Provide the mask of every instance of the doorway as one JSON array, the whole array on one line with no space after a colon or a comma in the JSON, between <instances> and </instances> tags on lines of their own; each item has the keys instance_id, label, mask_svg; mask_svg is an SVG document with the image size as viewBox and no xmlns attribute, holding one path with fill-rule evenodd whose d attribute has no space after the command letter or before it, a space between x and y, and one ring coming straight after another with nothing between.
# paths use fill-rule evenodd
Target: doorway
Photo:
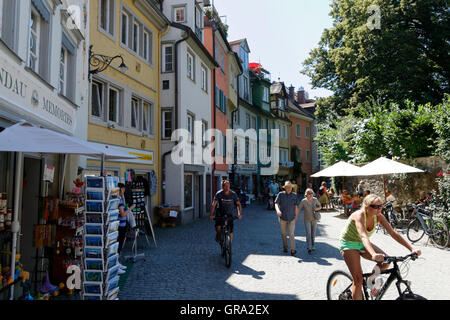
<instances>
[{"instance_id":1,"label":"doorway","mask_svg":"<svg viewBox=\"0 0 450 320\"><path fill-rule=\"evenodd\" d=\"M24 161L23 182L22 202L21 225L20 251L21 255L21 261L25 270L31 271L32 269L35 273L35 260L36 250L34 246L34 241L33 237L34 233L34 226L38 224L39 212L38 214L40 189L41 165L41 159L38 159L25 157Z\"/></svg>"}]
</instances>

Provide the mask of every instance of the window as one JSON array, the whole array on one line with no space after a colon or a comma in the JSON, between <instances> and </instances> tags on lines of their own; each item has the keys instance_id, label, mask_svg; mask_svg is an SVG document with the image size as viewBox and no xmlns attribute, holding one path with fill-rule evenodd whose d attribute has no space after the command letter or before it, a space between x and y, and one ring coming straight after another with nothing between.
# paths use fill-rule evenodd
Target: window
<instances>
[{"instance_id":1,"label":"window","mask_svg":"<svg viewBox=\"0 0 450 320\"><path fill-rule=\"evenodd\" d=\"M153 112L153 105L147 102L144 102L143 105L143 131L150 134L154 134L154 124L153 117L154 119Z\"/></svg>"},{"instance_id":2,"label":"window","mask_svg":"<svg viewBox=\"0 0 450 320\"><path fill-rule=\"evenodd\" d=\"M109 90L109 105L108 116L108 120L112 122L118 123L119 119L119 92L117 89L111 88Z\"/></svg>"},{"instance_id":3,"label":"window","mask_svg":"<svg viewBox=\"0 0 450 320\"><path fill-rule=\"evenodd\" d=\"M208 91L207 76L207 69L203 66L201 66L202 82L202 89L206 92Z\"/></svg>"},{"instance_id":4,"label":"window","mask_svg":"<svg viewBox=\"0 0 450 320\"><path fill-rule=\"evenodd\" d=\"M135 98L132 98L131 109L131 126L132 128L139 129L139 100Z\"/></svg>"},{"instance_id":5,"label":"window","mask_svg":"<svg viewBox=\"0 0 450 320\"><path fill-rule=\"evenodd\" d=\"M149 32L144 30L143 37L143 58L146 60L151 60L149 59L150 55L150 51L151 35L148 33Z\"/></svg>"},{"instance_id":6,"label":"window","mask_svg":"<svg viewBox=\"0 0 450 320\"><path fill-rule=\"evenodd\" d=\"M251 118L249 114L247 112L246 115L246 129L249 129L251 126Z\"/></svg>"},{"instance_id":7,"label":"window","mask_svg":"<svg viewBox=\"0 0 450 320\"><path fill-rule=\"evenodd\" d=\"M256 130L257 127L256 122L256 117L251 116L253 117L251 117L252 123L252 128Z\"/></svg>"},{"instance_id":8,"label":"window","mask_svg":"<svg viewBox=\"0 0 450 320\"><path fill-rule=\"evenodd\" d=\"M297 162L301 162L301 149L297 149L296 152Z\"/></svg>"},{"instance_id":9,"label":"window","mask_svg":"<svg viewBox=\"0 0 450 320\"><path fill-rule=\"evenodd\" d=\"M170 81L168 80L163 80L163 84L162 89L164 90L168 90L170 87Z\"/></svg>"},{"instance_id":10,"label":"window","mask_svg":"<svg viewBox=\"0 0 450 320\"><path fill-rule=\"evenodd\" d=\"M204 121L202 121L202 146L205 147L206 145L206 141L205 136L206 138L207 123Z\"/></svg>"},{"instance_id":11,"label":"window","mask_svg":"<svg viewBox=\"0 0 450 320\"><path fill-rule=\"evenodd\" d=\"M164 139L169 139L171 138L172 130L172 111L170 110L163 110L162 113L162 135Z\"/></svg>"},{"instance_id":12,"label":"window","mask_svg":"<svg viewBox=\"0 0 450 320\"><path fill-rule=\"evenodd\" d=\"M114 4L114 0L99 0L99 27L104 31L113 36L114 34L114 19L115 15Z\"/></svg>"},{"instance_id":13,"label":"window","mask_svg":"<svg viewBox=\"0 0 450 320\"><path fill-rule=\"evenodd\" d=\"M311 162L311 155L310 150L307 150L306 153L306 160L308 163Z\"/></svg>"},{"instance_id":14,"label":"window","mask_svg":"<svg viewBox=\"0 0 450 320\"><path fill-rule=\"evenodd\" d=\"M234 123L239 124L240 124L240 111L238 108L234 113L234 120L233 118Z\"/></svg>"},{"instance_id":15,"label":"window","mask_svg":"<svg viewBox=\"0 0 450 320\"><path fill-rule=\"evenodd\" d=\"M243 78L244 94L244 99L248 100L249 98L249 94L248 79L245 75Z\"/></svg>"},{"instance_id":16,"label":"window","mask_svg":"<svg viewBox=\"0 0 450 320\"><path fill-rule=\"evenodd\" d=\"M263 89L263 101L265 102L269 102L269 88L265 87Z\"/></svg>"},{"instance_id":17,"label":"window","mask_svg":"<svg viewBox=\"0 0 450 320\"><path fill-rule=\"evenodd\" d=\"M172 72L173 70L173 46L170 44L166 44L162 46L163 53L162 54L162 60L163 58L162 65L162 72Z\"/></svg>"},{"instance_id":18,"label":"window","mask_svg":"<svg viewBox=\"0 0 450 320\"><path fill-rule=\"evenodd\" d=\"M59 81L59 85L58 90L60 94L65 95L66 95L66 86L68 58L68 54L67 50L63 47L61 48L60 61L60 68Z\"/></svg>"},{"instance_id":19,"label":"window","mask_svg":"<svg viewBox=\"0 0 450 320\"><path fill-rule=\"evenodd\" d=\"M306 133L305 131L305 137L308 138L309 138L310 133L310 129L309 126L307 126L305 127L306 131L305 129Z\"/></svg>"},{"instance_id":20,"label":"window","mask_svg":"<svg viewBox=\"0 0 450 320\"><path fill-rule=\"evenodd\" d=\"M129 44L129 29L130 17L127 13L123 11L122 13L121 30L121 41L124 45L128 46Z\"/></svg>"},{"instance_id":21,"label":"window","mask_svg":"<svg viewBox=\"0 0 450 320\"><path fill-rule=\"evenodd\" d=\"M296 127L296 136L299 137L301 136L301 129L299 124L297 124Z\"/></svg>"},{"instance_id":22,"label":"window","mask_svg":"<svg viewBox=\"0 0 450 320\"><path fill-rule=\"evenodd\" d=\"M174 18L175 22L182 23L182 22L186 22L185 19L185 7L177 7L175 8L174 9Z\"/></svg>"},{"instance_id":23,"label":"window","mask_svg":"<svg viewBox=\"0 0 450 320\"><path fill-rule=\"evenodd\" d=\"M283 107L283 99L279 98L278 99L278 107L281 108Z\"/></svg>"},{"instance_id":24,"label":"window","mask_svg":"<svg viewBox=\"0 0 450 320\"><path fill-rule=\"evenodd\" d=\"M194 59L192 55L188 52L187 55L187 76L192 80L194 80Z\"/></svg>"},{"instance_id":25,"label":"window","mask_svg":"<svg viewBox=\"0 0 450 320\"><path fill-rule=\"evenodd\" d=\"M139 38L141 27L139 23L135 22L133 24L133 34L132 49L134 52L139 53L139 46L140 38Z\"/></svg>"},{"instance_id":26,"label":"window","mask_svg":"<svg viewBox=\"0 0 450 320\"><path fill-rule=\"evenodd\" d=\"M280 162L287 162L289 161L288 156L288 151L285 149L280 149Z\"/></svg>"},{"instance_id":27,"label":"window","mask_svg":"<svg viewBox=\"0 0 450 320\"><path fill-rule=\"evenodd\" d=\"M30 21L30 30L29 53L29 62L28 66L36 72L38 72L39 62L40 37L41 19L40 15L35 8L34 5L32 5Z\"/></svg>"},{"instance_id":28,"label":"window","mask_svg":"<svg viewBox=\"0 0 450 320\"><path fill-rule=\"evenodd\" d=\"M202 12L200 8L196 7L195 10L195 26L198 28L202 28Z\"/></svg>"},{"instance_id":29,"label":"window","mask_svg":"<svg viewBox=\"0 0 450 320\"><path fill-rule=\"evenodd\" d=\"M17 12L16 8L17 6L18 0L0 0L0 38L8 45L10 49L17 50L15 40L17 32L16 31L16 20Z\"/></svg>"},{"instance_id":30,"label":"window","mask_svg":"<svg viewBox=\"0 0 450 320\"><path fill-rule=\"evenodd\" d=\"M194 135L194 119L192 115L188 114L187 117L187 129L190 135L189 137L189 141L193 141Z\"/></svg>"},{"instance_id":31,"label":"window","mask_svg":"<svg viewBox=\"0 0 450 320\"><path fill-rule=\"evenodd\" d=\"M193 197L194 193L193 188L194 190L193 178L193 174L191 173L185 173L184 176L184 209L192 209L193 207Z\"/></svg>"},{"instance_id":32,"label":"window","mask_svg":"<svg viewBox=\"0 0 450 320\"><path fill-rule=\"evenodd\" d=\"M92 104L91 110L91 114L94 116L103 118L103 84L99 82L93 80L92 85L92 100L91 104Z\"/></svg>"}]
</instances>

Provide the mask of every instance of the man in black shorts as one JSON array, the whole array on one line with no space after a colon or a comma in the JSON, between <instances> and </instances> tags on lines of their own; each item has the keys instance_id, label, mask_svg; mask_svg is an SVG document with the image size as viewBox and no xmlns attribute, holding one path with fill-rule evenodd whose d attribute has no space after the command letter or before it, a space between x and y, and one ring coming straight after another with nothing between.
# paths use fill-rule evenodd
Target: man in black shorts
<instances>
[{"instance_id":1,"label":"man in black shorts","mask_svg":"<svg viewBox=\"0 0 450 320\"><path fill-rule=\"evenodd\" d=\"M230 182L227 180L222 180L222 190L218 191L215 196L212 205L210 216L210 220L214 220L214 213L217 206L216 217L222 217L226 216L233 218L236 206L238 210L238 219L242 218L241 211L242 213L242 207L239 198L235 192L231 190L230 186ZM215 222L216 235L216 241L218 241L220 234L221 228L224 224L224 220L220 220ZM231 232L230 237L232 241L233 238L233 219L228 222Z\"/></svg>"}]
</instances>

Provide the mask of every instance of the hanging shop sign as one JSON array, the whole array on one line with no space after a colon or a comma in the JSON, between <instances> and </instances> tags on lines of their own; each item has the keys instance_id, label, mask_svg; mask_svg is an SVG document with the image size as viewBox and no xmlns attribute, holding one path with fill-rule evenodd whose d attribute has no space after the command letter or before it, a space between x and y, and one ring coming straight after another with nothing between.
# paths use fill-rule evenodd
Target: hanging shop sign
<instances>
[{"instance_id":1,"label":"hanging shop sign","mask_svg":"<svg viewBox=\"0 0 450 320\"><path fill-rule=\"evenodd\" d=\"M7 104L12 105L42 120L53 124L70 133L74 133L76 118L76 112L75 108L60 97L46 86L40 83L31 74L21 69L13 60L6 56L0 56L0 97L7 102Z\"/></svg>"}]
</instances>

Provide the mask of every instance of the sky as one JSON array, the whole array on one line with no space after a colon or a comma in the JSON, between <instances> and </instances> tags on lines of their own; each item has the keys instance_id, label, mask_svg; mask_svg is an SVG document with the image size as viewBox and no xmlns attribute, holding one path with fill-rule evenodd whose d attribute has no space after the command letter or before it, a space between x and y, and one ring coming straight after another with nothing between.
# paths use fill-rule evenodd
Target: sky
<instances>
[{"instance_id":1,"label":"sky","mask_svg":"<svg viewBox=\"0 0 450 320\"><path fill-rule=\"evenodd\" d=\"M293 85L297 89L302 85L308 93L310 98L331 96L332 92L322 88L312 89L309 77L300 73L304 60L308 57L311 50L317 47L324 29L332 27L332 20L329 14L331 0L211 0L219 14L223 22L229 25L228 36L228 42L240 39L246 38L250 48L250 62L258 62L271 73L272 81L283 81L287 87Z\"/></svg>"}]
</instances>

